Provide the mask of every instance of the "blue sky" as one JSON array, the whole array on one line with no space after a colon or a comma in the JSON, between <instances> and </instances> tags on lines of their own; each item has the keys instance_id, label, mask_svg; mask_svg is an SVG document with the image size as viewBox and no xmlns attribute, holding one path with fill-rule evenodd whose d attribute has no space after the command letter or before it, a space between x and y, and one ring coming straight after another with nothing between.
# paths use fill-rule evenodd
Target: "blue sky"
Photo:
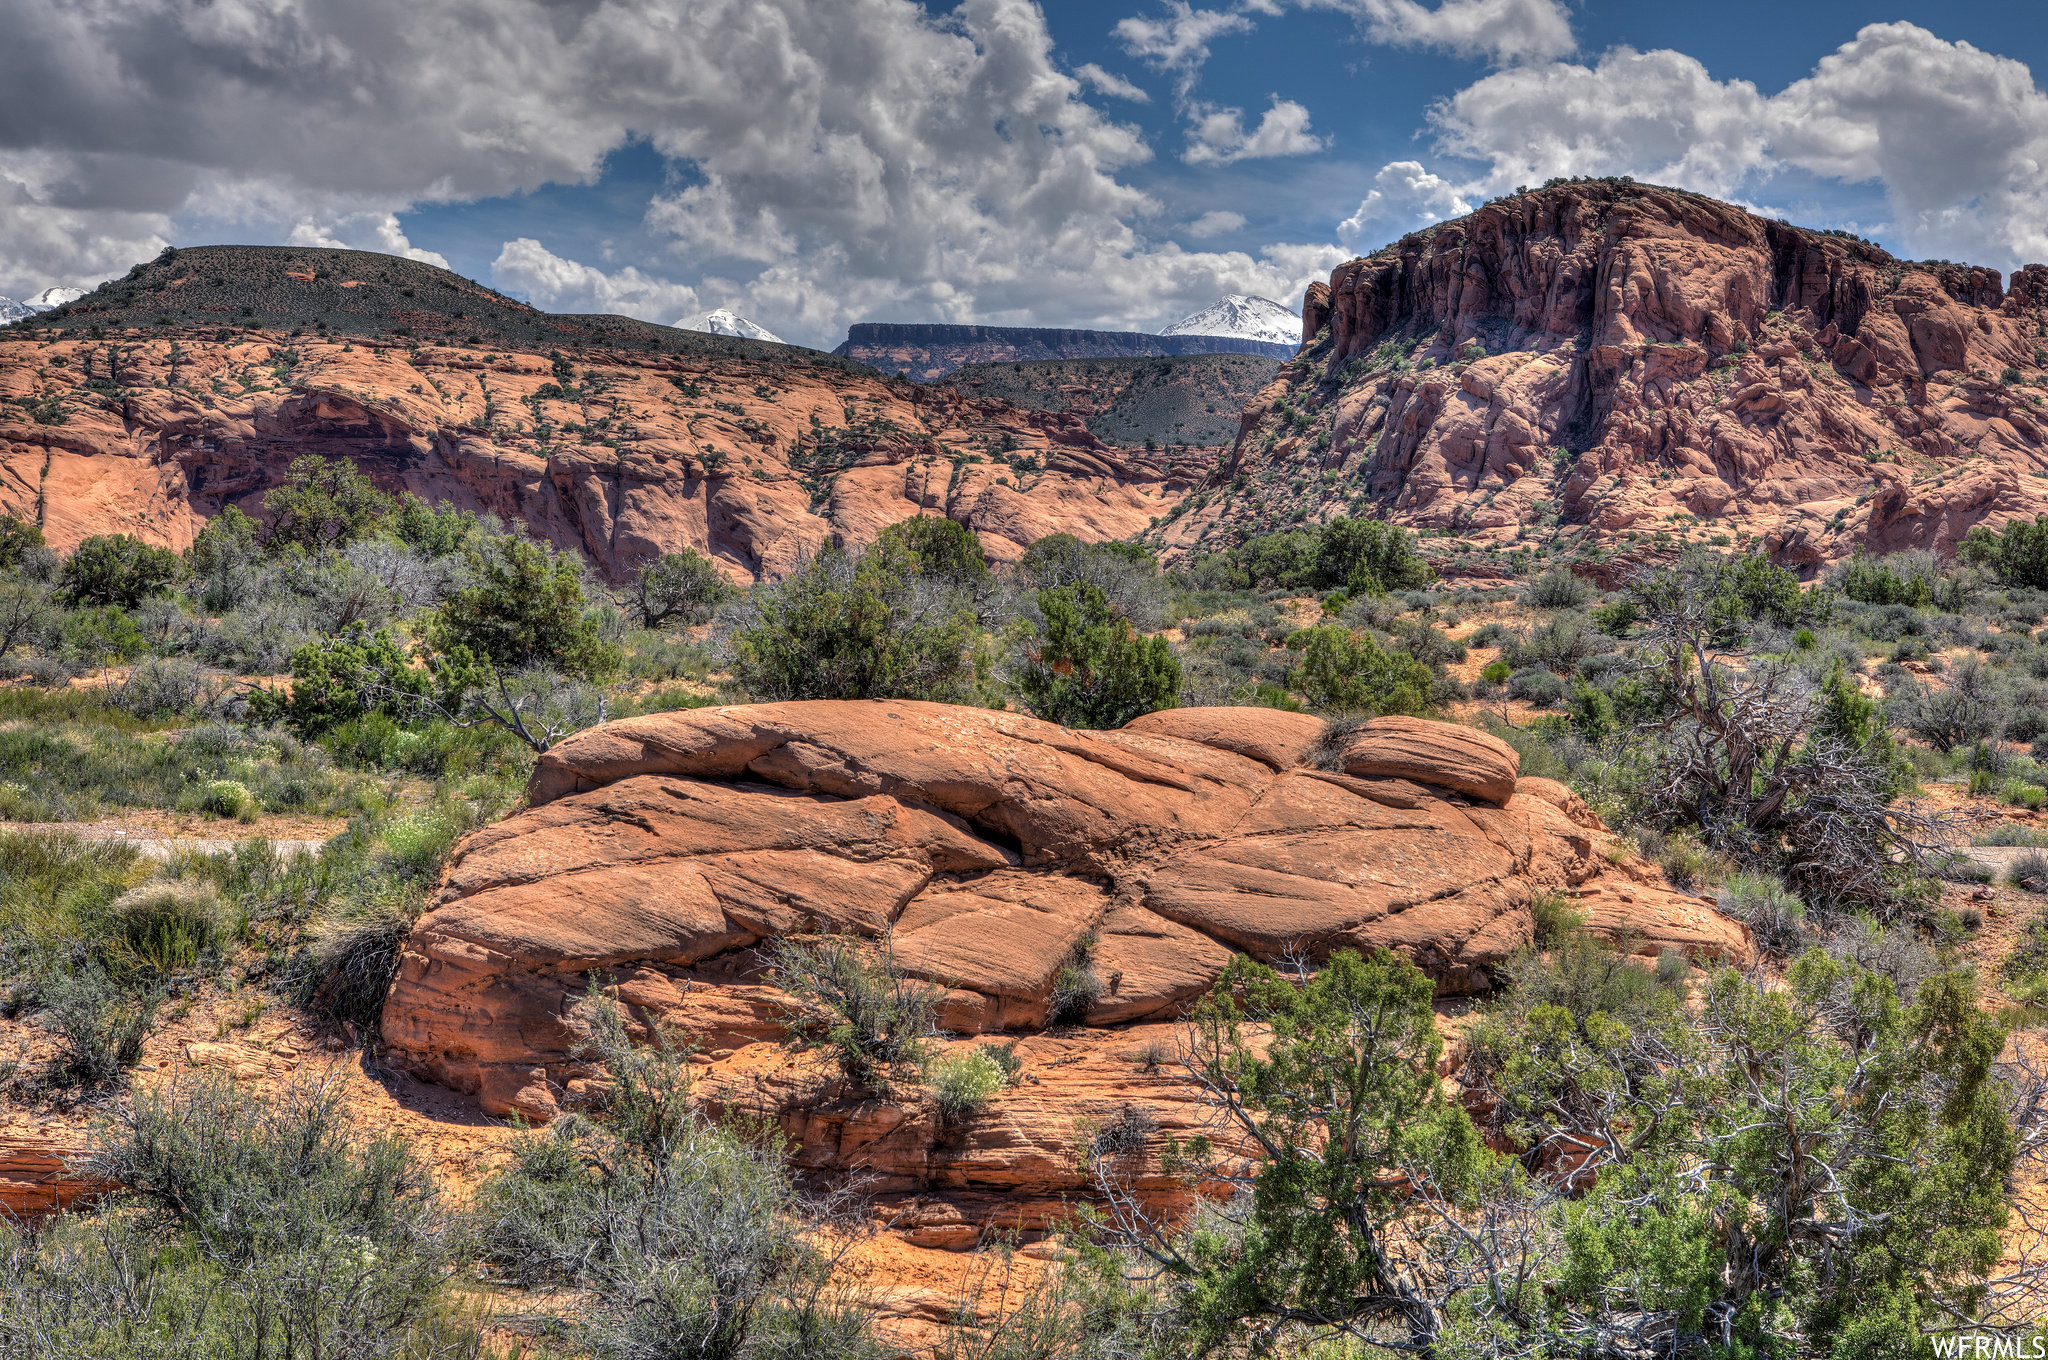
<instances>
[{"instance_id":1,"label":"blue sky","mask_svg":"<svg viewBox=\"0 0 2048 1360\"><path fill-rule=\"evenodd\" d=\"M1574 3L1564 0L979 0L470 0L0 0L0 29L18 37L0 102L0 295L97 281L168 244L244 241L344 245L427 257L558 311L609 310L663 322L728 305L794 341L830 347L854 320L932 320L1155 329L1227 292L1259 293L1295 306L1306 283L1351 255L1547 174L1631 174L1715 193L1807 225L1851 228L1906 256L1966 259L2004 269L2048 257L2048 101L2034 79L2048 64L2048 23L2038 5Z\"/></svg>"}]
</instances>

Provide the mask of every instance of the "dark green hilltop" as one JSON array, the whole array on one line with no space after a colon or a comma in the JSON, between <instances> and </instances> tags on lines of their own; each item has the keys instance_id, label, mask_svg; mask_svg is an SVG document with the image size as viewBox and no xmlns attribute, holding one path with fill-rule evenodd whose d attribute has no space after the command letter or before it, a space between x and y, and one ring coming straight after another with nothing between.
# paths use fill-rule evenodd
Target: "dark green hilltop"
<instances>
[{"instance_id":1,"label":"dark green hilltop","mask_svg":"<svg viewBox=\"0 0 2048 1360\"><path fill-rule=\"evenodd\" d=\"M549 314L444 268L376 252L310 247L227 245L170 249L70 303L15 323L5 330L20 334L212 329L224 334L253 331L280 337L318 334L379 340L531 351L557 349L655 352L676 355L829 366L855 372L873 372L856 361L801 347L695 332L614 315Z\"/></svg>"}]
</instances>

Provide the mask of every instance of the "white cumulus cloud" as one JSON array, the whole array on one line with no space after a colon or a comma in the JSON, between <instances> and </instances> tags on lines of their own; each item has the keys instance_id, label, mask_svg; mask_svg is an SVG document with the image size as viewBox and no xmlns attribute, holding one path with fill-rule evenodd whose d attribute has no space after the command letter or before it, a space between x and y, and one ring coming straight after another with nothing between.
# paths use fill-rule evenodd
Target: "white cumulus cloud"
<instances>
[{"instance_id":1,"label":"white cumulus cloud","mask_svg":"<svg viewBox=\"0 0 2048 1360\"><path fill-rule=\"evenodd\" d=\"M834 345L849 321L878 317L1147 328L1234 292L1291 297L1308 282L1292 254L1186 251L1153 232L1162 205L1124 177L1153 156L1139 130L1086 102L1091 90L1128 98L1107 72L1072 74L1055 62L1043 12L1035 0L965 0L938 14L911 0L477 0L454 6L403 0L0 0L10 64L0 87L0 288L16 296L56 283L94 283L178 240L300 240L418 253L400 225L412 205L464 202L598 180L608 154L639 138L670 161L675 183L648 202L642 227L659 252L594 266L510 237L492 276L543 303L666 316L726 303L800 342ZM1247 12L1197 10L1183 2L1125 36L1160 69L1193 61L1217 35L1248 27ZM1225 145L1218 159L1287 152L1310 138L1285 110Z\"/></svg>"},{"instance_id":2,"label":"white cumulus cloud","mask_svg":"<svg viewBox=\"0 0 2048 1360\"><path fill-rule=\"evenodd\" d=\"M1357 16L1366 40L1388 46L1432 48L1463 58L1480 58L1499 63L1553 59L1572 54L1577 47L1568 13L1557 0L1444 0L1433 9L1414 0L1304 0L1311 7L1343 10Z\"/></svg>"},{"instance_id":3,"label":"white cumulus cloud","mask_svg":"<svg viewBox=\"0 0 2048 1360\"><path fill-rule=\"evenodd\" d=\"M1186 235L1199 240L1240 230L1246 225L1247 219L1237 212L1224 210L1213 210L1204 213L1183 229Z\"/></svg>"},{"instance_id":4,"label":"white cumulus cloud","mask_svg":"<svg viewBox=\"0 0 2048 1360\"><path fill-rule=\"evenodd\" d=\"M1117 75L1094 63L1086 63L1076 68L1075 74L1085 84L1099 93L1140 103L1150 103L1150 94L1127 79Z\"/></svg>"},{"instance_id":5,"label":"white cumulus cloud","mask_svg":"<svg viewBox=\"0 0 2048 1360\"><path fill-rule=\"evenodd\" d=\"M1243 109L1197 106L1191 111L1193 123L1182 159L1188 163L1225 165L1248 159L1314 154L1325 146L1325 139L1309 133L1310 115L1305 106L1276 96L1256 127L1248 132L1243 125Z\"/></svg>"},{"instance_id":6,"label":"white cumulus cloud","mask_svg":"<svg viewBox=\"0 0 2048 1360\"><path fill-rule=\"evenodd\" d=\"M408 258L443 268L449 267L446 258L439 253L412 246L394 212L364 212L347 214L336 220L322 222L307 216L294 225L284 244L297 246L369 250Z\"/></svg>"},{"instance_id":7,"label":"white cumulus cloud","mask_svg":"<svg viewBox=\"0 0 2048 1360\"><path fill-rule=\"evenodd\" d=\"M1197 69L1209 58L1211 40L1228 34L1249 31L1254 22L1242 11L1194 9L1186 0L1165 0L1166 17L1160 20L1136 15L1122 20L1112 30L1128 54L1146 61L1156 68L1180 73L1183 92ZM1259 12L1272 14L1271 8L1260 5Z\"/></svg>"},{"instance_id":8,"label":"white cumulus cloud","mask_svg":"<svg viewBox=\"0 0 2048 1360\"><path fill-rule=\"evenodd\" d=\"M692 314L699 309L696 289L649 276L631 265L609 274L597 268L555 255L535 239L521 238L505 243L491 267L492 283L500 289L520 293L543 311L616 314L665 324L663 318Z\"/></svg>"},{"instance_id":9,"label":"white cumulus cloud","mask_svg":"<svg viewBox=\"0 0 2048 1360\"><path fill-rule=\"evenodd\" d=\"M1473 206L1458 186L1426 170L1418 161L1403 161L1384 165L1375 176L1374 185L1354 213L1337 226L1338 239L1354 250L1373 248L1416 227L1471 212Z\"/></svg>"},{"instance_id":10,"label":"white cumulus cloud","mask_svg":"<svg viewBox=\"0 0 2048 1360\"><path fill-rule=\"evenodd\" d=\"M1765 98L1747 81L1717 82L1695 58L1668 49L1643 53L1621 47L1604 54L1594 66L1551 62L1498 72L1458 92L1431 110L1441 152L1487 162L1490 170L1474 193L1569 174L1593 176L1624 173L1712 193L1728 193L1763 163L1769 133Z\"/></svg>"}]
</instances>

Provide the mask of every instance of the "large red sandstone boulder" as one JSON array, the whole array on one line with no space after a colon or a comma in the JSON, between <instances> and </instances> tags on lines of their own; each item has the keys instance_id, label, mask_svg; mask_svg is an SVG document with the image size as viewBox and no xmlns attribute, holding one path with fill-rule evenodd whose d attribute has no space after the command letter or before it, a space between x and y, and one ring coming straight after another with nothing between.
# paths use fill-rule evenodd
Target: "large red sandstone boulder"
<instances>
[{"instance_id":1,"label":"large red sandstone boulder","mask_svg":"<svg viewBox=\"0 0 2048 1360\"><path fill-rule=\"evenodd\" d=\"M947 988L942 1023L965 1033L1042 1028L1061 967L1083 958L1101 983L1089 1025L1171 1016L1208 987L1234 952L1319 958L1338 947L1399 949L1451 994L1484 990L1488 968L1529 940L1532 843L1527 817L1447 792L1495 789L1493 739L1450 724L1404 721L1383 729L1408 777L1365 779L1303 767L1323 738L1319 719L1262 709L1154 713L1119 732L1075 732L1014 713L894 701L773 704L662 714L617 722L580 734L543 756L531 781L528 810L469 837L455 853L434 903L408 940L385 1014L384 1038L396 1062L485 1098L486 1106L547 1114L546 1091L583 1079L568 1011L594 971L625 981L640 1005L729 1047L775 1035L775 1003L751 951L764 940L814 928L890 939L900 965Z\"/></svg>"},{"instance_id":2,"label":"large red sandstone boulder","mask_svg":"<svg viewBox=\"0 0 2048 1360\"><path fill-rule=\"evenodd\" d=\"M1448 723L1382 718L1351 735L1338 772L1309 766L1324 748L1320 720L1266 709L1189 709L1149 715L1116 732L1078 732L1007 712L903 701L764 704L651 715L584 731L543 756L529 786L529 809L465 839L405 947L385 1011L382 1037L395 1064L481 1097L486 1110L545 1118L594 1074L579 1063L575 1003L594 975L610 980L639 1022L658 1019L686 1031L713 1060L779 1037L780 1001L755 948L782 935L819 930L888 940L899 966L942 987L941 1026L959 1035L1044 1029L1061 969L1083 965L1100 984L1086 1026L1170 1020L1209 988L1234 953L1317 961L1336 948L1397 950L1428 972L1446 995L1485 991L1490 969L1530 942L1532 894L1579 887L1602 870L1582 804L1541 780L1517 798L1513 750L1488 735ZM1735 951L1705 913L1705 929L1630 932L1721 957Z\"/></svg>"},{"instance_id":3,"label":"large red sandstone boulder","mask_svg":"<svg viewBox=\"0 0 2048 1360\"><path fill-rule=\"evenodd\" d=\"M987 1232L1056 1230L1090 1189L1075 1143L1112 1124L1144 1132L1129 1160L1133 1191L1154 1212L1171 1212L1182 1190L1151 1154L1208 1126L1198 1088L1176 1076L1177 1019L1237 953L1316 960L1341 947L1400 950L1452 994L1484 989L1490 968L1530 942L1532 895L1565 892L1588 910L1591 927L1653 953L1676 947L1702 960L1746 956L1743 930L1696 900L1629 879L1598 852L1605 830L1562 785L1514 778L1491 739L1449 724L1403 721L1373 727L1371 776L1329 770L1321 721L1265 709L1187 709L1147 715L1118 732L1076 732L1015 714L899 701L744 706L635 718L581 733L543 757L529 787L529 809L465 839L404 951L382 1024L391 1062L477 1096L486 1111L545 1121L602 1077L579 1062L578 1000L594 975L608 980L636 1030L661 1021L695 1041L701 1098L778 1122L806 1171L855 1175L890 1228L913 1246L972 1248ZM818 1060L780 1047L783 997L755 950L763 940L813 928L887 939L900 966L941 985L945 1047L957 1052L1004 1030L1022 1079L972 1117L949 1119L912 1087L887 1098L834 1081ZM1056 976L1080 959L1101 985L1081 1024L1045 1028Z\"/></svg>"}]
</instances>

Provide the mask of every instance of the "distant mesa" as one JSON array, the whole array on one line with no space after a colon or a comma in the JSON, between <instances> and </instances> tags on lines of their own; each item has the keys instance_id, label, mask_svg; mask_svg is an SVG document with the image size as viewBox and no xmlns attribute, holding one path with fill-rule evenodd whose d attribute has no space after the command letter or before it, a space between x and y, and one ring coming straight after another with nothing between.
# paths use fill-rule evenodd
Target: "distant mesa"
<instances>
[{"instance_id":1,"label":"distant mesa","mask_svg":"<svg viewBox=\"0 0 2048 1360\"><path fill-rule=\"evenodd\" d=\"M785 343L779 336L726 308L720 308L674 322L676 329L736 337L780 344Z\"/></svg>"},{"instance_id":2,"label":"distant mesa","mask_svg":"<svg viewBox=\"0 0 2048 1360\"><path fill-rule=\"evenodd\" d=\"M1266 300L1239 296L1222 299L1161 334L1064 329L911 323L859 323L850 327L847 341L833 352L887 372L903 372L919 383L939 380L968 364L1170 356L1225 353L1249 354L1282 360L1292 359L1299 347L1300 323L1290 311ZM1255 320L1265 328L1259 336L1183 329L1209 318L1219 325L1249 325ZM1243 304L1270 308L1289 321L1282 340L1268 338L1277 331L1272 318Z\"/></svg>"},{"instance_id":3,"label":"distant mesa","mask_svg":"<svg viewBox=\"0 0 2048 1360\"><path fill-rule=\"evenodd\" d=\"M1282 304L1263 297L1248 295L1229 295L1161 330L1161 336L1231 337L1290 347L1297 347L1301 338L1301 316Z\"/></svg>"}]
</instances>

